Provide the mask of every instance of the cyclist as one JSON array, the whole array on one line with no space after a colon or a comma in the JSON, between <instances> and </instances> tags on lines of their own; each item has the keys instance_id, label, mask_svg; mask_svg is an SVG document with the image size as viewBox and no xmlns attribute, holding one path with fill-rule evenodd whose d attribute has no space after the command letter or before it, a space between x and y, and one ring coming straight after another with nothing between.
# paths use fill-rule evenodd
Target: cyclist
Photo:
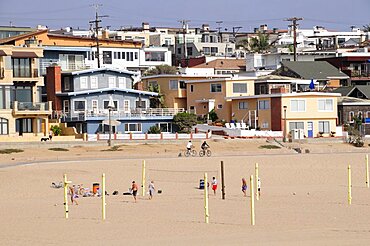
<instances>
[{"instance_id":1,"label":"cyclist","mask_svg":"<svg viewBox=\"0 0 370 246\"><path fill-rule=\"evenodd\" d=\"M188 142L186 147L187 149L187 151L191 151L192 147L193 149L193 145L190 139L189 142Z\"/></svg>"},{"instance_id":2,"label":"cyclist","mask_svg":"<svg viewBox=\"0 0 370 246\"><path fill-rule=\"evenodd\" d=\"M202 151L206 151L208 147L209 148L211 147L206 143L208 142L204 141L201 146Z\"/></svg>"}]
</instances>

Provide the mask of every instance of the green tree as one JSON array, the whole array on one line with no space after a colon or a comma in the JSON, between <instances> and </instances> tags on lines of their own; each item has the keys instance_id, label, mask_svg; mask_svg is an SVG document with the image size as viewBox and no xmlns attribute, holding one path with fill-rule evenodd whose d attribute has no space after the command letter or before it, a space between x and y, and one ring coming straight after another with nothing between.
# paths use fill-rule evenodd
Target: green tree
<instances>
[{"instance_id":1,"label":"green tree","mask_svg":"<svg viewBox=\"0 0 370 246\"><path fill-rule=\"evenodd\" d=\"M50 129L53 133L53 135L57 136L61 135L62 129L60 126L56 125L52 125L50 128Z\"/></svg>"},{"instance_id":2,"label":"green tree","mask_svg":"<svg viewBox=\"0 0 370 246\"><path fill-rule=\"evenodd\" d=\"M184 113L179 113L173 117L173 123L176 127L177 126L179 132L184 133L190 133L193 126L197 124L197 117L195 114L191 113L183 112Z\"/></svg>"},{"instance_id":3,"label":"green tree","mask_svg":"<svg viewBox=\"0 0 370 246\"><path fill-rule=\"evenodd\" d=\"M173 66L165 65L159 65L155 67L146 71L144 74L146 76L156 75L163 74L176 74L177 72L177 68Z\"/></svg>"},{"instance_id":4,"label":"green tree","mask_svg":"<svg viewBox=\"0 0 370 246\"><path fill-rule=\"evenodd\" d=\"M150 107L153 108L165 108L164 100L165 98L165 96L162 92L161 94L160 86L156 84L149 84L148 91L158 93L158 97L151 97L150 100Z\"/></svg>"},{"instance_id":5,"label":"green tree","mask_svg":"<svg viewBox=\"0 0 370 246\"><path fill-rule=\"evenodd\" d=\"M147 133L150 134L160 134L161 132L160 128L158 126L154 125L155 126L151 126L148 131Z\"/></svg>"},{"instance_id":6,"label":"green tree","mask_svg":"<svg viewBox=\"0 0 370 246\"><path fill-rule=\"evenodd\" d=\"M214 122L219 119L219 118L217 114L213 108L208 114L209 115L209 119L213 121L211 122Z\"/></svg>"},{"instance_id":7,"label":"green tree","mask_svg":"<svg viewBox=\"0 0 370 246\"><path fill-rule=\"evenodd\" d=\"M249 44L252 51L259 53L267 51L270 47L269 40L269 36L270 35L259 32L257 37L252 37L249 43Z\"/></svg>"}]
</instances>

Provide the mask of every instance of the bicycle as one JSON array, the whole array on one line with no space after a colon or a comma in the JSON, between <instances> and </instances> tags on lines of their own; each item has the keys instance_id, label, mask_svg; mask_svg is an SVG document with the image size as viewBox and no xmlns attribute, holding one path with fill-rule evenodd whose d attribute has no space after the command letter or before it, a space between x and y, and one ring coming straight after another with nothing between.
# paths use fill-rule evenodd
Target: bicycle
<instances>
[{"instance_id":1,"label":"bicycle","mask_svg":"<svg viewBox=\"0 0 370 246\"><path fill-rule=\"evenodd\" d=\"M201 149L199 153L199 156L202 157L206 155L208 157L212 156L210 155L212 154L210 149L206 148L207 149Z\"/></svg>"},{"instance_id":2,"label":"bicycle","mask_svg":"<svg viewBox=\"0 0 370 246\"><path fill-rule=\"evenodd\" d=\"M186 157L189 157L190 155L194 157L197 155L197 151L194 149L190 149L192 150L187 149L184 154Z\"/></svg>"}]
</instances>

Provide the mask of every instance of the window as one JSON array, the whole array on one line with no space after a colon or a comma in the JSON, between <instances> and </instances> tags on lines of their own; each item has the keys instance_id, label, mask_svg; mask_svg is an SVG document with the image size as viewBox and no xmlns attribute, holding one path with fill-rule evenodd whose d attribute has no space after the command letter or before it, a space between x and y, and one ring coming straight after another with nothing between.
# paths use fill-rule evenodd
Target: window
<instances>
[{"instance_id":1,"label":"window","mask_svg":"<svg viewBox=\"0 0 370 246\"><path fill-rule=\"evenodd\" d=\"M135 55L135 59L138 59L138 52L135 52L134 55Z\"/></svg>"},{"instance_id":2,"label":"window","mask_svg":"<svg viewBox=\"0 0 370 246\"><path fill-rule=\"evenodd\" d=\"M108 80L108 87L111 88L115 88L116 86L116 78L114 77L109 77Z\"/></svg>"},{"instance_id":3,"label":"window","mask_svg":"<svg viewBox=\"0 0 370 246\"><path fill-rule=\"evenodd\" d=\"M70 89L70 77L64 77L63 81L64 79L64 89L65 91L69 91Z\"/></svg>"},{"instance_id":4,"label":"window","mask_svg":"<svg viewBox=\"0 0 370 246\"><path fill-rule=\"evenodd\" d=\"M363 114L360 110L357 114L358 119L362 119L363 118Z\"/></svg>"},{"instance_id":5,"label":"window","mask_svg":"<svg viewBox=\"0 0 370 246\"><path fill-rule=\"evenodd\" d=\"M330 126L329 121L319 121L319 132L328 133L330 133Z\"/></svg>"},{"instance_id":6,"label":"window","mask_svg":"<svg viewBox=\"0 0 370 246\"><path fill-rule=\"evenodd\" d=\"M217 107L217 109L222 109L223 107L223 105L222 104L218 104Z\"/></svg>"},{"instance_id":7,"label":"window","mask_svg":"<svg viewBox=\"0 0 370 246\"><path fill-rule=\"evenodd\" d=\"M64 100L63 103L63 107L64 113L69 113L69 107L70 109L69 102L68 100Z\"/></svg>"},{"instance_id":8,"label":"window","mask_svg":"<svg viewBox=\"0 0 370 246\"><path fill-rule=\"evenodd\" d=\"M130 112L130 101L128 100L124 100L124 112Z\"/></svg>"},{"instance_id":9,"label":"window","mask_svg":"<svg viewBox=\"0 0 370 246\"><path fill-rule=\"evenodd\" d=\"M117 53L119 52L114 52L113 55L114 53L114 57L112 58L117 59Z\"/></svg>"},{"instance_id":10,"label":"window","mask_svg":"<svg viewBox=\"0 0 370 246\"><path fill-rule=\"evenodd\" d=\"M246 102L239 102L238 107L240 109L248 109L248 103Z\"/></svg>"},{"instance_id":11,"label":"window","mask_svg":"<svg viewBox=\"0 0 370 246\"><path fill-rule=\"evenodd\" d=\"M103 108L107 110L108 110L109 100L104 100L103 103ZM112 110L117 111L118 109L118 102L117 100L113 100L114 105L114 109Z\"/></svg>"},{"instance_id":12,"label":"window","mask_svg":"<svg viewBox=\"0 0 370 246\"><path fill-rule=\"evenodd\" d=\"M88 88L87 77L80 77L80 89L87 89Z\"/></svg>"},{"instance_id":13,"label":"window","mask_svg":"<svg viewBox=\"0 0 370 246\"><path fill-rule=\"evenodd\" d=\"M170 80L169 83L169 89L172 90L177 90L178 88L178 81L176 80Z\"/></svg>"},{"instance_id":14,"label":"window","mask_svg":"<svg viewBox=\"0 0 370 246\"><path fill-rule=\"evenodd\" d=\"M122 52L122 57L121 55L122 59L126 59L125 56L125 52Z\"/></svg>"},{"instance_id":15,"label":"window","mask_svg":"<svg viewBox=\"0 0 370 246\"><path fill-rule=\"evenodd\" d=\"M289 130L300 129L304 129L304 122L289 122Z\"/></svg>"},{"instance_id":16,"label":"window","mask_svg":"<svg viewBox=\"0 0 370 246\"><path fill-rule=\"evenodd\" d=\"M98 111L98 100L92 100L92 111L95 113L99 112Z\"/></svg>"},{"instance_id":17,"label":"window","mask_svg":"<svg viewBox=\"0 0 370 246\"><path fill-rule=\"evenodd\" d=\"M83 111L82 112L86 110L86 102L84 101L80 101L76 100L75 102L74 100L74 110L75 112L79 112Z\"/></svg>"},{"instance_id":18,"label":"window","mask_svg":"<svg viewBox=\"0 0 370 246\"><path fill-rule=\"evenodd\" d=\"M7 135L8 133L8 120L4 118L0 118L0 135Z\"/></svg>"},{"instance_id":19,"label":"window","mask_svg":"<svg viewBox=\"0 0 370 246\"><path fill-rule=\"evenodd\" d=\"M187 47L187 52L188 56L193 56L193 51L192 47Z\"/></svg>"},{"instance_id":20,"label":"window","mask_svg":"<svg viewBox=\"0 0 370 246\"><path fill-rule=\"evenodd\" d=\"M370 111L366 111L365 117L368 118L370 118Z\"/></svg>"},{"instance_id":21,"label":"window","mask_svg":"<svg viewBox=\"0 0 370 246\"><path fill-rule=\"evenodd\" d=\"M142 124L140 123L128 123L126 124L125 125L125 132L141 132L142 130Z\"/></svg>"},{"instance_id":22,"label":"window","mask_svg":"<svg viewBox=\"0 0 370 246\"><path fill-rule=\"evenodd\" d=\"M97 89L98 87L98 78L96 77L90 77L91 87L93 89Z\"/></svg>"},{"instance_id":23,"label":"window","mask_svg":"<svg viewBox=\"0 0 370 246\"><path fill-rule=\"evenodd\" d=\"M164 62L165 60L165 52L151 51L149 52L145 52L145 61L160 61Z\"/></svg>"},{"instance_id":24,"label":"window","mask_svg":"<svg viewBox=\"0 0 370 246\"><path fill-rule=\"evenodd\" d=\"M348 121L349 123L353 123L354 121L354 113L355 112L351 111L349 113Z\"/></svg>"},{"instance_id":25,"label":"window","mask_svg":"<svg viewBox=\"0 0 370 246\"><path fill-rule=\"evenodd\" d=\"M268 128L269 126L268 122L263 122L262 124L262 128Z\"/></svg>"},{"instance_id":26,"label":"window","mask_svg":"<svg viewBox=\"0 0 370 246\"><path fill-rule=\"evenodd\" d=\"M291 110L289 111L294 112L305 112L306 109L305 104L305 100L295 99L290 101Z\"/></svg>"},{"instance_id":27,"label":"window","mask_svg":"<svg viewBox=\"0 0 370 246\"><path fill-rule=\"evenodd\" d=\"M112 51L103 51L103 64L112 64Z\"/></svg>"},{"instance_id":28,"label":"window","mask_svg":"<svg viewBox=\"0 0 370 246\"><path fill-rule=\"evenodd\" d=\"M333 111L333 99L318 99L318 110L321 111Z\"/></svg>"},{"instance_id":29,"label":"window","mask_svg":"<svg viewBox=\"0 0 370 246\"><path fill-rule=\"evenodd\" d=\"M180 90L181 89L186 89L186 85L185 81L179 81Z\"/></svg>"},{"instance_id":30,"label":"window","mask_svg":"<svg viewBox=\"0 0 370 246\"><path fill-rule=\"evenodd\" d=\"M146 101L140 100L139 100L135 102L136 104L136 108L140 108L145 109L146 107Z\"/></svg>"},{"instance_id":31,"label":"window","mask_svg":"<svg viewBox=\"0 0 370 246\"><path fill-rule=\"evenodd\" d=\"M210 85L211 87L211 92L221 92L222 90L222 85L220 84L212 84Z\"/></svg>"},{"instance_id":32,"label":"window","mask_svg":"<svg viewBox=\"0 0 370 246\"><path fill-rule=\"evenodd\" d=\"M172 124L170 123L158 123L157 125L161 132L171 132L172 130Z\"/></svg>"},{"instance_id":33,"label":"window","mask_svg":"<svg viewBox=\"0 0 370 246\"><path fill-rule=\"evenodd\" d=\"M31 65L30 58L12 58L13 70L13 77L31 77Z\"/></svg>"},{"instance_id":34,"label":"window","mask_svg":"<svg viewBox=\"0 0 370 246\"><path fill-rule=\"evenodd\" d=\"M117 52L117 59L121 59L121 52Z\"/></svg>"},{"instance_id":35,"label":"window","mask_svg":"<svg viewBox=\"0 0 370 246\"><path fill-rule=\"evenodd\" d=\"M245 83L233 83L233 93L247 93L247 84Z\"/></svg>"},{"instance_id":36,"label":"window","mask_svg":"<svg viewBox=\"0 0 370 246\"><path fill-rule=\"evenodd\" d=\"M194 85L190 85L190 92L193 92L194 90Z\"/></svg>"},{"instance_id":37,"label":"window","mask_svg":"<svg viewBox=\"0 0 370 246\"><path fill-rule=\"evenodd\" d=\"M119 77L118 80L118 87L121 88L126 88L126 83L125 79L127 79L123 77Z\"/></svg>"},{"instance_id":38,"label":"window","mask_svg":"<svg viewBox=\"0 0 370 246\"><path fill-rule=\"evenodd\" d=\"M262 100L258 101L258 109L261 110L266 110L270 108L270 107L269 103L270 104L269 100Z\"/></svg>"},{"instance_id":39,"label":"window","mask_svg":"<svg viewBox=\"0 0 370 246\"><path fill-rule=\"evenodd\" d=\"M206 55L210 55L210 47L204 47L203 50L204 54Z\"/></svg>"},{"instance_id":40,"label":"window","mask_svg":"<svg viewBox=\"0 0 370 246\"><path fill-rule=\"evenodd\" d=\"M211 55L216 55L218 52L218 47L211 47Z\"/></svg>"}]
</instances>

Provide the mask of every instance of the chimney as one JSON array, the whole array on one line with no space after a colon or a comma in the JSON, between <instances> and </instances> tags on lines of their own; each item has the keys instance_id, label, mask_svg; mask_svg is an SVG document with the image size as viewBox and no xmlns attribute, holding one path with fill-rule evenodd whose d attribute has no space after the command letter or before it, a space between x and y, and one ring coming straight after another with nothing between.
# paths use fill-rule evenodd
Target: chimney
<instances>
[{"instance_id":1,"label":"chimney","mask_svg":"<svg viewBox=\"0 0 370 246\"><path fill-rule=\"evenodd\" d=\"M208 32L210 29L209 24L203 24L202 27L202 31L204 32Z\"/></svg>"},{"instance_id":2,"label":"chimney","mask_svg":"<svg viewBox=\"0 0 370 246\"><path fill-rule=\"evenodd\" d=\"M109 39L109 30L105 29L103 30L102 31L102 39Z\"/></svg>"},{"instance_id":3,"label":"chimney","mask_svg":"<svg viewBox=\"0 0 370 246\"><path fill-rule=\"evenodd\" d=\"M47 69L46 78L46 79L47 101L52 101L53 109L54 110L62 110L62 105L61 100L56 94L62 92L61 87L62 89L61 78L61 67L57 65L50 65L52 66L45 68Z\"/></svg>"},{"instance_id":4,"label":"chimney","mask_svg":"<svg viewBox=\"0 0 370 246\"><path fill-rule=\"evenodd\" d=\"M143 31L149 31L150 27L149 23L148 22L144 22L143 21L142 26Z\"/></svg>"}]
</instances>

